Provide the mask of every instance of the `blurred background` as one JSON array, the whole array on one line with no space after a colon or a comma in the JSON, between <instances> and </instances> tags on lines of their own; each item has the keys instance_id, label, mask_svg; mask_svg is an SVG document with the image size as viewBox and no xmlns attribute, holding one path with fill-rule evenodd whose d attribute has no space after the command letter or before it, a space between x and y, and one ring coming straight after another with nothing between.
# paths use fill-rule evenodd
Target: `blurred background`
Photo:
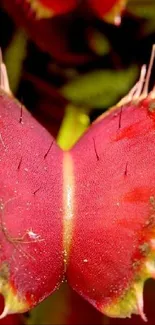
<instances>
[{"instance_id":1,"label":"blurred background","mask_svg":"<svg viewBox=\"0 0 155 325\"><path fill-rule=\"evenodd\" d=\"M77 2L77 6L65 13L61 12L61 3L55 14L50 19L36 19L35 14L26 0L0 0L0 44L7 67L11 88L14 93L27 107L50 131L56 137L67 105L73 105L72 110L80 110L89 116L92 121L109 107L117 103L128 91L136 81L142 64L148 63L152 46L155 41L155 0L129 0L122 13L122 23L118 26L107 22L104 18L104 10L98 4L98 11L94 11L85 0ZM110 1L109 2L120 2L120 0ZM88 122L85 115L84 123Z\"/></svg>"},{"instance_id":2,"label":"blurred background","mask_svg":"<svg viewBox=\"0 0 155 325\"><path fill-rule=\"evenodd\" d=\"M36 16L36 12L27 0L0 0L0 45L7 68L11 89L14 94L50 132L64 149L71 147L91 122L110 107L114 105L127 93L137 80L141 66L149 61L152 46L155 41L155 0L130 0L126 2L121 0L107 1L111 5L110 16L103 10L102 1L98 1L98 5L96 9L90 4L96 1L76 1L76 6L71 6L72 1L66 0L68 8L63 8L63 0L54 0L57 5L51 15L44 16L41 8L40 20ZM30 314L18 317L10 316L0 323L5 325L20 324L143 324L139 317L134 316L131 320L111 320L103 316L65 285L61 290L38 307ZM155 301L155 286L153 281L147 283L145 298L145 307L149 316L149 324L154 324L155 316L153 301ZM113 3L119 3L123 3L122 14L119 7L116 17L113 16ZM150 88L155 82L155 68L153 68Z\"/></svg>"}]
</instances>

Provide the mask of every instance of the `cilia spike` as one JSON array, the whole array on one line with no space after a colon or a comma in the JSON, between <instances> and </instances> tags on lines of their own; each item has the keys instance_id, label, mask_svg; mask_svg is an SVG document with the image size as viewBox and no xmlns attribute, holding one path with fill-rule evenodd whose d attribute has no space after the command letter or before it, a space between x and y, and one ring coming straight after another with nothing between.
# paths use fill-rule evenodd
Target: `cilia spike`
<instances>
[{"instance_id":1,"label":"cilia spike","mask_svg":"<svg viewBox=\"0 0 155 325\"><path fill-rule=\"evenodd\" d=\"M123 98L118 104L118 106L124 105L125 103L129 103L130 101L134 101L138 100L139 101L147 97L149 93L148 89L149 87L150 78L155 56L155 45L153 45L152 50L150 61L148 68L148 70L146 69L146 65L143 65L141 71L139 80L135 85L130 91L128 95ZM155 89L153 89L151 93L150 91L150 95L153 99L155 96Z\"/></svg>"},{"instance_id":2,"label":"cilia spike","mask_svg":"<svg viewBox=\"0 0 155 325\"><path fill-rule=\"evenodd\" d=\"M100 311L109 316L122 318L129 317L133 314L139 314L145 322L147 318L143 310L143 290L145 282L148 278L155 277L155 139L155 88L148 94L150 76L155 54L154 46L148 70L143 65L139 80L130 92L117 105L97 119L75 146L69 151L62 151L48 132L23 107L21 120L21 104L16 101L10 93L6 71L1 58L0 67L0 121L1 125L0 134L0 176L1 182L0 197L0 291L5 300L5 307L1 317L11 313L23 312L35 306L58 288L65 279L75 290Z\"/></svg>"},{"instance_id":3,"label":"cilia spike","mask_svg":"<svg viewBox=\"0 0 155 325\"><path fill-rule=\"evenodd\" d=\"M143 285L141 286L136 285L134 286L136 298L137 304L137 309L138 313L141 317L143 320L143 321L147 322L147 319L145 315L143 310L144 306L143 297Z\"/></svg>"},{"instance_id":4,"label":"cilia spike","mask_svg":"<svg viewBox=\"0 0 155 325\"><path fill-rule=\"evenodd\" d=\"M0 48L0 88L2 89L9 94L11 94L11 90L10 89L8 77L6 67L4 63L2 57L2 53Z\"/></svg>"}]
</instances>

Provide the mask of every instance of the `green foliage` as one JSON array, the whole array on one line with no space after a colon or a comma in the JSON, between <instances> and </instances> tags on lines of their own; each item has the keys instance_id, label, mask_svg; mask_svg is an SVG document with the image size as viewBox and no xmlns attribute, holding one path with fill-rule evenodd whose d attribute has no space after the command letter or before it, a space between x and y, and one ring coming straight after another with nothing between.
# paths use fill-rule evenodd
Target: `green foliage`
<instances>
[{"instance_id":1,"label":"green foliage","mask_svg":"<svg viewBox=\"0 0 155 325\"><path fill-rule=\"evenodd\" d=\"M85 75L80 76L67 84L61 89L63 95L70 101L76 105L80 105L92 108L92 107L99 108L103 109L109 107L115 103L123 96L127 93L134 83L137 76L138 70L136 66L132 66L126 70L117 71L111 70L97 70L89 73Z\"/></svg>"},{"instance_id":2,"label":"green foliage","mask_svg":"<svg viewBox=\"0 0 155 325\"><path fill-rule=\"evenodd\" d=\"M22 71L23 62L25 58L26 54L26 50L27 40L25 33L20 29L18 29L15 34L5 54L5 61L7 69L9 80L11 90L15 93L16 92L19 85L21 75Z\"/></svg>"},{"instance_id":3,"label":"green foliage","mask_svg":"<svg viewBox=\"0 0 155 325\"><path fill-rule=\"evenodd\" d=\"M128 3L128 10L134 14L134 15L138 15L139 17L143 17L148 19L153 18L154 20L155 12L155 1L153 0L130 0Z\"/></svg>"}]
</instances>

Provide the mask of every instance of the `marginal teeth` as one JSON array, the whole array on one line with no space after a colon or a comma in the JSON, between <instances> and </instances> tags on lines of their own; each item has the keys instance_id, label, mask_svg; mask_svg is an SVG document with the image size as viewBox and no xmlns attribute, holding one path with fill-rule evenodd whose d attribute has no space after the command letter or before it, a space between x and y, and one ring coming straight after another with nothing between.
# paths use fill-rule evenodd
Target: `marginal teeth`
<instances>
[{"instance_id":1,"label":"marginal teeth","mask_svg":"<svg viewBox=\"0 0 155 325\"><path fill-rule=\"evenodd\" d=\"M10 314L9 311L9 309L7 305L5 305L4 309L1 315L0 314L0 319L2 319L8 315Z\"/></svg>"},{"instance_id":2,"label":"marginal teeth","mask_svg":"<svg viewBox=\"0 0 155 325\"><path fill-rule=\"evenodd\" d=\"M149 87L150 79L153 66L153 64L155 57L155 43L152 48L152 51L150 61L148 68L147 74L146 75L145 82L143 90L142 95L144 98L148 95L148 91Z\"/></svg>"},{"instance_id":3,"label":"marginal teeth","mask_svg":"<svg viewBox=\"0 0 155 325\"><path fill-rule=\"evenodd\" d=\"M136 298L137 304L138 313L141 317L143 320L143 321L147 322L147 319L144 313L143 307L144 309L143 294L143 287L140 283L140 285L137 284L134 286Z\"/></svg>"},{"instance_id":4,"label":"marginal teeth","mask_svg":"<svg viewBox=\"0 0 155 325\"><path fill-rule=\"evenodd\" d=\"M11 90L10 90L8 77L6 67L4 63L3 64L1 49L0 50L0 88L9 94L11 94Z\"/></svg>"},{"instance_id":5,"label":"marginal teeth","mask_svg":"<svg viewBox=\"0 0 155 325\"><path fill-rule=\"evenodd\" d=\"M119 107L127 104L131 101L138 100L138 101L144 99L148 96L152 99L155 99L155 86L153 89L149 94L149 86L152 69L155 58L155 43L152 48L152 51L150 61L148 68L149 69L146 69L146 65L143 65L141 69L141 72L140 77L138 81L125 97L121 99L121 101L116 105Z\"/></svg>"},{"instance_id":6,"label":"marginal teeth","mask_svg":"<svg viewBox=\"0 0 155 325\"><path fill-rule=\"evenodd\" d=\"M149 276L149 277L153 277L151 278L155 279L155 264L152 262L146 262L146 269Z\"/></svg>"},{"instance_id":7,"label":"marginal teeth","mask_svg":"<svg viewBox=\"0 0 155 325\"><path fill-rule=\"evenodd\" d=\"M133 99L135 99L139 98L142 92L143 86L145 81L146 71L147 73L146 69L146 65L143 65L141 69L140 77L138 82L137 84L137 88L135 93L133 97Z\"/></svg>"},{"instance_id":8,"label":"marginal teeth","mask_svg":"<svg viewBox=\"0 0 155 325\"><path fill-rule=\"evenodd\" d=\"M119 14L115 16L114 19L114 23L116 26L120 26L121 22L121 16Z\"/></svg>"}]
</instances>

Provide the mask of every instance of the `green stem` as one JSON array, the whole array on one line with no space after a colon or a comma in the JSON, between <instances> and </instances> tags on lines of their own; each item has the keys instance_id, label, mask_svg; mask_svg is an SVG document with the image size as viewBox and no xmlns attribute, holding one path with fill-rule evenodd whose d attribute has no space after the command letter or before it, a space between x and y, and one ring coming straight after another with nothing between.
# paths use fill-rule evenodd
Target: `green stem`
<instances>
[{"instance_id":1,"label":"green stem","mask_svg":"<svg viewBox=\"0 0 155 325\"><path fill-rule=\"evenodd\" d=\"M82 135L87 128L89 124L89 117L87 112L86 114L86 109L84 109L74 106L70 103L66 108L65 115L57 138L57 142L62 149L65 150L69 150L77 141Z\"/></svg>"}]
</instances>

